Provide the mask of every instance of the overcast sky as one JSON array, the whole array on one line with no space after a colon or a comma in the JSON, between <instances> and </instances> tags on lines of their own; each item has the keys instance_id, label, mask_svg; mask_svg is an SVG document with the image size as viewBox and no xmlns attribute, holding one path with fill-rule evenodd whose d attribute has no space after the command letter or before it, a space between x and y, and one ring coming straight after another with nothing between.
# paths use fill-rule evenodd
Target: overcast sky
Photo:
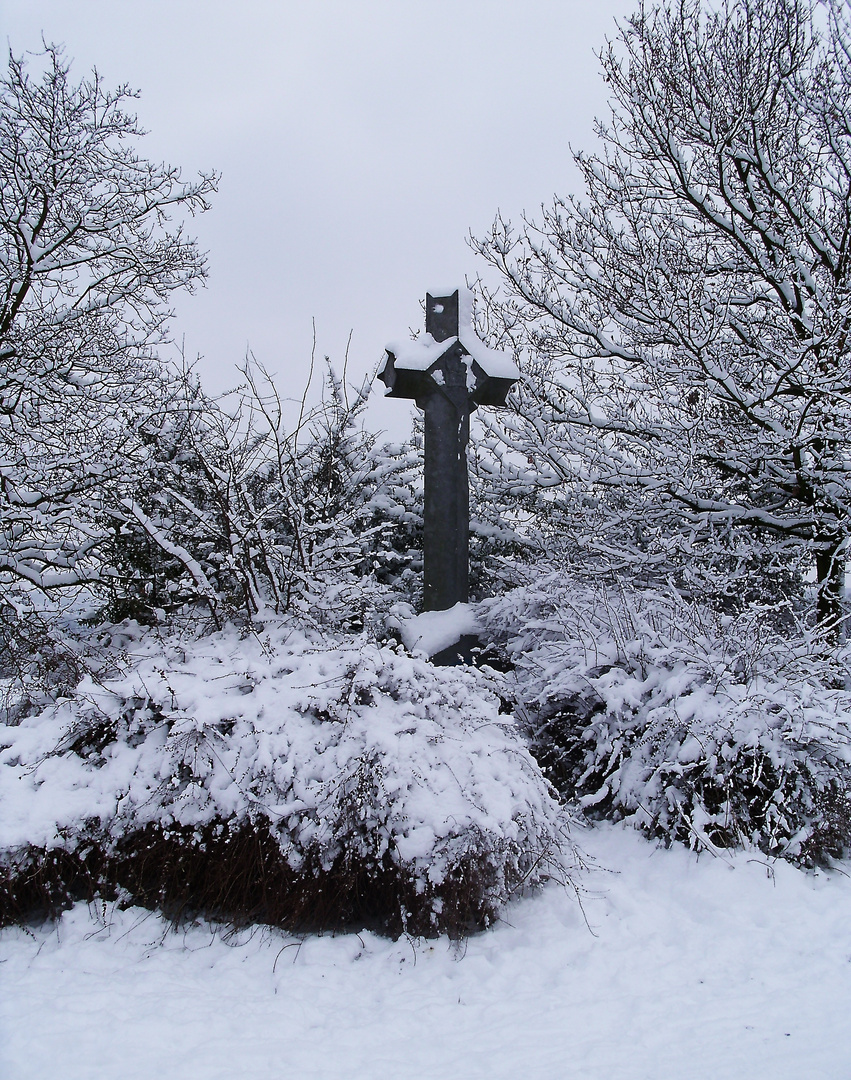
<instances>
[{"instance_id":1,"label":"overcast sky","mask_svg":"<svg viewBox=\"0 0 851 1080\"><path fill-rule=\"evenodd\" d=\"M142 91L137 114L150 133L140 147L145 156L181 165L187 173L215 167L223 176L213 209L191 225L209 259L208 287L178 303L174 330L191 358L199 353L203 383L215 392L232 383L248 346L293 394L306 374L315 321L318 353L341 363L351 331L349 370L360 375L375 366L387 342L422 324L421 301L427 288L462 283L483 269L464 241L469 232L484 233L498 210L512 219L578 187L569 152L593 144L593 118L605 112L606 96L594 53L637 4L632 0L231 0L0 0L0 32L16 54L39 48L40 39L64 43L79 78L95 64L110 86L124 81ZM375 415L390 429L401 402L385 402Z\"/></svg>"}]
</instances>

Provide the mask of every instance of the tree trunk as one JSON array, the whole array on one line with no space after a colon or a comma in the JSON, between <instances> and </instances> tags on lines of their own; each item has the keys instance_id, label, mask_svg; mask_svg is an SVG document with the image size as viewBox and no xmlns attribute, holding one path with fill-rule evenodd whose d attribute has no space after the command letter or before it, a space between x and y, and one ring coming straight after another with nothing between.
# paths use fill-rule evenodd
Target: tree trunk
<instances>
[{"instance_id":1,"label":"tree trunk","mask_svg":"<svg viewBox=\"0 0 851 1080\"><path fill-rule=\"evenodd\" d=\"M816 557L817 597L816 603L817 625L831 644L838 644L843 638L842 605L844 591L845 561L842 543L837 537L823 538L818 546Z\"/></svg>"}]
</instances>

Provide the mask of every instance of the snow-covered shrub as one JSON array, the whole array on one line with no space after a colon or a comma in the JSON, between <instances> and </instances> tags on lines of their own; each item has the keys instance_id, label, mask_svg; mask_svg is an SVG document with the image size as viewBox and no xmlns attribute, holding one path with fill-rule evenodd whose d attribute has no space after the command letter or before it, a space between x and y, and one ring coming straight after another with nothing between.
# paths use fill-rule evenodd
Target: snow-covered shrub
<instances>
[{"instance_id":1,"label":"snow-covered shrub","mask_svg":"<svg viewBox=\"0 0 851 1080\"><path fill-rule=\"evenodd\" d=\"M229 630L198 640L159 640L149 631L126 642L127 667L106 681L82 680L73 696L0 731L0 830L6 918L21 917L33 908L56 909L76 895L117 894L178 913L201 911L231 919L254 919L307 929L366 922L394 933L466 932L489 923L512 893L564 868L564 817L552 790L501 707L496 676L470 669L433 667L427 660L355 636L334 644L281 625L243 637Z\"/></svg>"},{"instance_id":2,"label":"snow-covered shrub","mask_svg":"<svg viewBox=\"0 0 851 1080\"><path fill-rule=\"evenodd\" d=\"M35 610L26 604L27 597L17 596L10 588L5 595L21 602L15 608L9 603L0 603L0 716L4 722L13 721L29 711L36 710L72 690L81 678L88 659L84 654L84 646L69 635L63 625L60 612Z\"/></svg>"},{"instance_id":3,"label":"snow-covered shrub","mask_svg":"<svg viewBox=\"0 0 851 1080\"><path fill-rule=\"evenodd\" d=\"M515 662L515 694L536 755L550 781L592 815L620 819L667 841L680 840L697 849L751 844L768 853L806 864L840 854L851 842L851 691L836 688L848 680L848 654L836 651L826 660L823 643L801 631L790 637L777 631L771 611L751 607L735 617L660 591L595 586L552 573L483 606L479 615L495 639L503 641Z\"/></svg>"},{"instance_id":4,"label":"snow-covered shrub","mask_svg":"<svg viewBox=\"0 0 851 1080\"><path fill-rule=\"evenodd\" d=\"M293 417L275 381L257 364L240 369L246 385L221 400L208 399L189 373L183 380L183 399L157 436L147 477L112 515L119 524L108 552L112 569L97 586L105 594L104 617L114 622L127 617L154 624L188 604L201 603L211 611L214 624L263 612L288 613L327 628L350 631L368 626L384 595L408 573L421 523L420 458L412 445L380 446L377 436L363 428L363 415L370 390L369 380L350 392L329 364L319 402Z\"/></svg>"}]
</instances>

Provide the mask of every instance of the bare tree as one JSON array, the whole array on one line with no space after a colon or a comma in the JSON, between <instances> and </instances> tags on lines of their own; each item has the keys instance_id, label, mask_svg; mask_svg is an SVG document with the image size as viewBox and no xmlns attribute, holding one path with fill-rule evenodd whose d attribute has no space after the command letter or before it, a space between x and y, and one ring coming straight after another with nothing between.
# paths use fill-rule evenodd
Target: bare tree
<instances>
[{"instance_id":1,"label":"bare tree","mask_svg":"<svg viewBox=\"0 0 851 1080\"><path fill-rule=\"evenodd\" d=\"M58 48L49 45L35 60L41 73L33 77L23 60L10 55L7 75L0 82L0 582L25 581L45 590L98 576L98 566L89 558L105 536L97 515L110 487L119 488L146 459L145 445L155 433L168 404L167 381L154 348L166 339L170 295L203 279L206 259L170 215L205 210L217 180L212 172L186 184L177 168L152 163L137 155L133 145L143 133L126 105L135 95L125 86L107 90L97 72L77 84L70 80L69 65Z\"/></svg>"},{"instance_id":2,"label":"bare tree","mask_svg":"<svg viewBox=\"0 0 851 1080\"><path fill-rule=\"evenodd\" d=\"M534 482L526 458L534 461L537 483L571 490L594 509L582 524L591 547L632 564L701 562L715 574L729 574L749 561L817 571L817 617L823 628L836 624L851 517L851 364L848 345L851 224L851 33L846 0L831 0L820 7L828 30L819 37L808 0L727 0L717 9L695 0L665 0L642 6L601 54L603 74L612 96L610 121L598 125L601 150L575 156L587 187L585 197L561 199L516 231L501 219L476 247L503 275L505 296L490 307L501 334L528 356L515 416L488 419L491 437L521 453L502 453L504 475L519 490Z\"/></svg>"}]
</instances>

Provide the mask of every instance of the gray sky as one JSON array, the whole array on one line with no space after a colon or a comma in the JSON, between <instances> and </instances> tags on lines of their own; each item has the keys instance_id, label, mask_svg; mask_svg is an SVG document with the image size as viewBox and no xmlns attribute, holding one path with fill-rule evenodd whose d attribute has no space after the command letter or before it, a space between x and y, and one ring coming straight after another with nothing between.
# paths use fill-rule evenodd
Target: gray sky
<instances>
[{"instance_id":1,"label":"gray sky","mask_svg":"<svg viewBox=\"0 0 851 1080\"><path fill-rule=\"evenodd\" d=\"M110 86L124 81L143 91L137 114L150 133L139 148L148 157L181 165L187 173L214 167L224 175L212 210L190 226L209 256L208 288L178 302L174 330L191 358L200 353L202 380L214 392L231 384L249 345L290 394L299 392L307 370L315 320L318 357L328 354L340 367L350 330L349 371L360 375L375 366L387 342L422 324L420 303L427 288L460 283L483 269L464 241L469 231L484 233L499 208L510 218L579 187L568 149L591 146L593 117L604 113L607 99L594 53L637 4L630 0L303 0L0 0L0 32L16 54L39 47L42 31L47 41L64 42L78 78L95 64ZM404 404L384 401L374 413L378 423L393 430Z\"/></svg>"}]
</instances>

